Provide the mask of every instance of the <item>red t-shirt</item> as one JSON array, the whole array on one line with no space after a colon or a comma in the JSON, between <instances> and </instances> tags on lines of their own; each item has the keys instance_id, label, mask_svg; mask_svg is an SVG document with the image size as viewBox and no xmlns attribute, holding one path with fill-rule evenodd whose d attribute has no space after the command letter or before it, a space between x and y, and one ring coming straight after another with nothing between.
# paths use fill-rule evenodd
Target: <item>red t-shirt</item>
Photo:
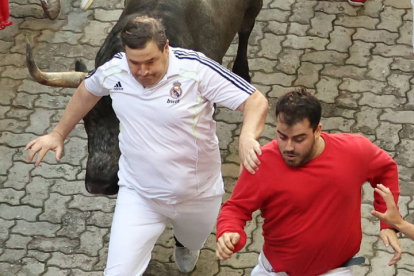
<instances>
[{"instance_id":1,"label":"red t-shirt","mask_svg":"<svg viewBox=\"0 0 414 276\"><path fill-rule=\"evenodd\" d=\"M238 232L242 237L236 245L235 252L243 248L246 242L244 227L254 211L260 208L264 219L263 230L264 241L263 252L272 265L275 272L285 272L291 276L310 276L319 275L337 267L355 255L359 250L362 237L361 224L361 187L367 180L372 186L381 183L390 189L398 203L399 190L397 165L388 154L361 135L343 134L331 134L321 133L325 143L325 149L319 156L300 167L290 167L283 160L275 140L262 148L261 163L257 172L253 175L244 170L235 187L231 198L223 206L217 223L217 239L225 232ZM386 205L382 198L375 193L374 209L385 213ZM386 224L381 221L381 228L388 228Z\"/></svg>"}]
</instances>

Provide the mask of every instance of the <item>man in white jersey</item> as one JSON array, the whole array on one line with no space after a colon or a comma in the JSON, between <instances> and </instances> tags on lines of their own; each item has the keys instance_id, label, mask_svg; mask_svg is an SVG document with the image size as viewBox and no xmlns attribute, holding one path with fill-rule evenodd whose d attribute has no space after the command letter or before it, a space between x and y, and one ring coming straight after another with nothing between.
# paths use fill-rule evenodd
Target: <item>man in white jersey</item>
<instances>
[{"instance_id":1,"label":"man in white jersey","mask_svg":"<svg viewBox=\"0 0 414 276\"><path fill-rule=\"evenodd\" d=\"M25 148L31 148L29 155L30 162L38 151L37 166L49 150L56 150L56 159L60 160L63 148L63 141L74 127L103 96L111 96L114 110L120 123L119 145L121 152L119 163L119 190L112 227L105 275L142 275L148 265L155 242L165 228L168 218L172 223L176 242L174 257L178 268L185 273L193 270L199 254L216 221L224 192L221 171L220 155L213 117L214 109L213 104L218 103L230 109L244 111L243 127L240 135L239 152L242 165L253 174L258 169L260 146L257 140L264 127L268 104L264 96L248 83L201 53L184 49L170 47L161 22L153 18L137 17L129 22L120 35L126 51L118 54L87 77L76 90L63 115L62 119L51 133L31 141Z\"/></svg>"}]
</instances>

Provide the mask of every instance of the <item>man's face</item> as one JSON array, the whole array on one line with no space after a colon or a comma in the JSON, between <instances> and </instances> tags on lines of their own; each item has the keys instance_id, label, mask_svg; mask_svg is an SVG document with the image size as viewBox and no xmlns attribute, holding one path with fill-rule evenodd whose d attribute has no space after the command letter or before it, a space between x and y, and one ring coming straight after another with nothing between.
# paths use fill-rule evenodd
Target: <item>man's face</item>
<instances>
[{"instance_id":1,"label":"man's face","mask_svg":"<svg viewBox=\"0 0 414 276\"><path fill-rule=\"evenodd\" d=\"M310 123L307 118L291 126L288 125L283 122L283 114L279 114L276 122L277 124L277 139L279 150L286 164L293 167L300 167L312 159L316 152L316 140L320 137L321 129L321 125L320 123L315 131L310 127ZM282 121L280 117L280 116L282 116Z\"/></svg>"},{"instance_id":2,"label":"man's face","mask_svg":"<svg viewBox=\"0 0 414 276\"><path fill-rule=\"evenodd\" d=\"M164 48L161 52L153 40L146 44L145 48L141 49L132 49L127 46L125 47L127 60L131 73L139 83L145 87L151 87L157 84L164 76L167 71L168 67L168 59L169 55L168 46L168 40Z\"/></svg>"}]
</instances>

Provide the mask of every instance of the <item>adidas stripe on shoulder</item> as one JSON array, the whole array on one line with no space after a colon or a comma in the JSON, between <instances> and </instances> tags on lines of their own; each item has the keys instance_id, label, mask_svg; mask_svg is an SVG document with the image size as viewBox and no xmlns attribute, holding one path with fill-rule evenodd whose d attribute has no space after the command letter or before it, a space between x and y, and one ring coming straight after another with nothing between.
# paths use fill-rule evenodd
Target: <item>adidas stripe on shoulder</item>
<instances>
[{"instance_id":1,"label":"adidas stripe on shoulder","mask_svg":"<svg viewBox=\"0 0 414 276\"><path fill-rule=\"evenodd\" d=\"M87 79L91 77L96 71L96 69L95 69L91 71L90 71L88 75L88 77L87 75L85 79Z\"/></svg>"},{"instance_id":2,"label":"adidas stripe on shoulder","mask_svg":"<svg viewBox=\"0 0 414 276\"><path fill-rule=\"evenodd\" d=\"M112 57L118 59L122 59L123 58L123 54L120 52L116 54Z\"/></svg>"},{"instance_id":3,"label":"adidas stripe on shoulder","mask_svg":"<svg viewBox=\"0 0 414 276\"><path fill-rule=\"evenodd\" d=\"M210 68L219 74L224 78L232 83L237 87L243 91L249 94L249 95L253 93L256 89L241 77L225 68L218 63L211 59L207 57L200 55L194 51L186 51L177 49L173 51L175 55L179 59L184 59L195 60L206 66Z\"/></svg>"}]
</instances>

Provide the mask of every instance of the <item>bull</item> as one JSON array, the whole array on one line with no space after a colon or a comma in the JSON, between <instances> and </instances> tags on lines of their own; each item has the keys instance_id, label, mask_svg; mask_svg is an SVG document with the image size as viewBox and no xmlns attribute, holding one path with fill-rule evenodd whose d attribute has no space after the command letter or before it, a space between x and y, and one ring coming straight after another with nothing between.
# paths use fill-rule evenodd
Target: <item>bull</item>
<instances>
[{"instance_id":1,"label":"bull","mask_svg":"<svg viewBox=\"0 0 414 276\"><path fill-rule=\"evenodd\" d=\"M108 35L96 56L95 67L97 68L112 58L116 53L124 51L119 34L131 18L144 15L161 19L166 27L166 33L171 46L191 49L202 52L207 56L220 63L237 32L239 37L237 54L232 71L250 82L247 54L248 39L254 26L255 20L262 7L262 0L130 0L126 2L125 7L118 21ZM103 97L93 109L83 118L85 128L88 138L88 156L85 180L86 189L89 193L110 195L118 193L118 162L120 155L118 144L119 122L112 108L110 97ZM76 88L88 74L84 72L72 72L48 73L40 71L34 61L30 45L27 44L26 56L30 74L39 83L50 86Z\"/></svg>"}]
</instances>

